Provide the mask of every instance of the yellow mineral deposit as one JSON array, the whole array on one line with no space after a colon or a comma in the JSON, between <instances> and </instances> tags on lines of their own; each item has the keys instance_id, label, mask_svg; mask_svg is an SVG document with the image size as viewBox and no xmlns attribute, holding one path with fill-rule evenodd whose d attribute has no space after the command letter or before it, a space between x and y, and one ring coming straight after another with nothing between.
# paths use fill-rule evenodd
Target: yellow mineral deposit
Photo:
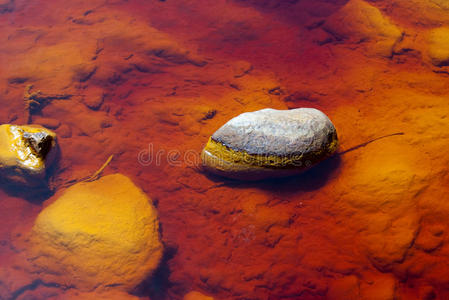
<instances>
[{"instance_id":1,"label":"yellow mineral deposit","mask_svg":"<svg viewBox=\"0 0 449 300\"><path fill-rule=\"evenodd\" d=\"M66 286L72 286L82 291L98 290L113 286L119 290L130 291L151 274L157 267L162 256L163 247L160 239L158 217L156 210L147 196L126 176L119 174L114 174L103 177L96 181L78 183L69 188L49 206L40 213L31 232L29 254L34 270L47 280Z\"/></svg>"},{"instance_id":2,"label":"yellow mineral deposit","mask_svg":"<svg viewBox=\"0 0 449 300\"><path fill-rule=\"evenodd\" d=\"M429 36L429 56L432 63L437 66L443 66L449 64L449 27L442 27L431 30Z\"/></svg>"},{"instance_id":3,"label":"yellow mineral deposit","mask_svg":"<svg viewBox=\"0 0 449 300\"><path fill-rule=\"evenodd\" d=\"M22 126L5 124L0 126L0 171L2 178L15 183L30 185L35 185L43 181L46 175L46 168L51 164L54 159L56 151L56 134L49 130L39 126Z\"/></svg>"},{"instance_id":4,"label":"yellow mineral deposit","mask_svg":"<svg viewBox=\"0 0 449 300\"><path fill-rule=\"evenodd\" d=\"M357 43L368 42L372 42L366 53L369 55L378 55L386 57L391 57L395 44L399 42L402 37L402 31L386 17L382 13L379 9L364 1L360 0L351 0L337 12L328 19L325 24L325 28L340 39L347 40L351 40Z\"/></svg>"},{"instance_id":5,"label":"yellow mineral deposit","mask_svg":"<svg viewBox=\"0 0 449 300\"><path fill-rule=\"evenodd\" d=\"M5 124L0 126L0 161L3 166L13 166L18 164L26 168L32 172L41 172L45 167L45 158L33 148L31 144L28 143L24 134L41 133L45 133L54 138L56 137L55 133L42 127L21 126Z\"/></svg>"}]
</instances>

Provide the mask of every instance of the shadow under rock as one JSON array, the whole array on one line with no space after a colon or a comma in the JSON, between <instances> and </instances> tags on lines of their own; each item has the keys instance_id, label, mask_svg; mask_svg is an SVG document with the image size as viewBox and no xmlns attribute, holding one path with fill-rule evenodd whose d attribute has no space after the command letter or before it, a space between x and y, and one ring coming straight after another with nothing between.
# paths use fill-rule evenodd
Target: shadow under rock
<instances>
[{"instance_id":1,"label":"shadow under rock","mask_svg":"<svg viewBox=\"0 0 449 300\"><path fill-rule=\"evenodd\" d=\"M148 297L152 300L163 300L168 299L168 291L172 286L172 285L169 279L171 273L168 262L176 255L178 249L176 245L172 245L166 244L164 247L164 253L161 261L157 269L137 287L132 293L133 295L141 297Z\"/></svg>"},{"instance_id":2,"label":"shadow under rock","mask_svg":"<svg viewBox=\"0 0 449 300\"><path fill-rule=\"evenodd\" d=\"M245 181L230 179L205 172L204 175L214 182L222 182L224 186L235 188L258 188L269 192L287 194L301 192L308 192L317 190L323 187L333 177L340 167L341 161L340 155L334 155L306 171L298 175L287 177L254 181Z\"/></svg>"},{"instance_id":3,"label":"shadow under rock","mask_svg":"<svg viewBox=\"0 0 449 300\"><path fill-rule=\"evenodd\" d=\"M53 195L55 191L50 188L49 185L51 178L57 174L59 163L61 158L61 154L60 149L57 148L56 155L52 164L47 170L46 177L40 183L36 185L28 186L25 184L20 185L4 180L0 180L0 187L4 192L13 197L16 197L24 199L29 202L35 204L40 204L49 198Z\"/></svg>"},{"instance_id":4,"label":"shadow under rock","mask_svg":"<svg viewBox=\"0 0 449 300\"><path fill-rule=\"evenodd\" d=\"M4 192L10 196L23 199L31 203L36 204L40 204L49 198L55 193L48 188L48 187L44 185L35 187L28 187L20 186L16 184L12 184L7 182L0 181L0 187Z\"/></svg>"}]
</instances>

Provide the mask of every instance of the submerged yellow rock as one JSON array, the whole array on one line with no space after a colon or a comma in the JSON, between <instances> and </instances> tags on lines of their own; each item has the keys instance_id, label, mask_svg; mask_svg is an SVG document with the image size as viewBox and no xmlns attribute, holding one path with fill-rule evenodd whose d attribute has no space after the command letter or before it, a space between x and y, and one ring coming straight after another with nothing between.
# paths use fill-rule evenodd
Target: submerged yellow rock
<instances>
[{"instance_id":1,"label":"submerged yellow rock","mask_svg":"<svg viewBox=\"0 0 449 300\"><path fill-rule=\"evenodd\" d=\"M54 161L56 150L56 134L49 130L39 126L22 126L5 124L0 126L0 173L1 177L15 183L30 185L36 185L42 182L46 175L46 169Z\"/></svg>"},{"instance_id":2,"label":"submerged yellow rock","mask_svg":"<svg viewBox=\"0 0 449 300\"><path fill-rule=\"evenodd\" d=\"M72 286L85 291L111 286L127 291L131 290L156 269L162 256L163 249L159 232L158 215L149 198L126 176L118 174L102 177L99 181L79 183L67 189L58 199L39 214L30 236L30 259L36 271L47 279L65 286Z\"/></svg>"},{"instance_id":3,"label":"submerged yellow rock","mask_svg":"<svg viewBox=\"0 0 449 300\"><path fill-rule=\"evenodd\" d=\"M438 66L442 66L449 65L449 27L441 27L432 30L429 35L429 46L428 53L431 61L434 65Z\"/></svg>"},{"instance_id":4,"label":"submerged yellow rock","mask_svg":"<svg viewBox=\"0 0 449 300\"><path fill-rule=\"evenodd\" d=\"M367 48L368 54L378 55L386 57L392 56L394 47L402 38L403 32L386 17L382 13L378 8L362 0L350 0L336 13L326 20L324 27L327 31L333 34L336 38L344 40L348 39L352 40L356 43L367 42L371 43L371 46Z\"/></svg>"}]
</instances>

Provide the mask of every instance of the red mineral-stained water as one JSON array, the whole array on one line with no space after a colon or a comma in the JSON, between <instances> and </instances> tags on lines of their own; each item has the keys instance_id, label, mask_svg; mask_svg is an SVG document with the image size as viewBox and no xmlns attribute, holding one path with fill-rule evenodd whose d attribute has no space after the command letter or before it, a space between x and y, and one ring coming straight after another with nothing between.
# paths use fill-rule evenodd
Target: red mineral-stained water
<instances>
[{"instance_id":1,"label":"red mineral-stained water","mask_svg":"<svg viewBox=\"0 0 449 300\"><path fill-rule=\"evenodd\" d=\"M409 300L449 299L449 151L449 29L449 4L444 0L159 0L72 0L0 0L0 124L39 124L57 132L61 158L52 173L51 194L0 185L0 299L149 299L154 300L177 299L226 299ZM28 235L39 213L57 199L70 181L94 174L112 154L113 158L100 175L124 173L151 198L158 211L165 254L156 271L128 294L116 286L87 291L59 281L45 272L33 272L27 255ZM238 114L265 108L288 109L303 107L318 108L331 118L340 139L339 153L299 176L259 182L243 182L207 175L200 167L200 153L210 136L222 125ZM30 113L26 106L27 95L40 91L41 95L70 95L69 99L51 99Z\"/></svg>"}]
</instances>

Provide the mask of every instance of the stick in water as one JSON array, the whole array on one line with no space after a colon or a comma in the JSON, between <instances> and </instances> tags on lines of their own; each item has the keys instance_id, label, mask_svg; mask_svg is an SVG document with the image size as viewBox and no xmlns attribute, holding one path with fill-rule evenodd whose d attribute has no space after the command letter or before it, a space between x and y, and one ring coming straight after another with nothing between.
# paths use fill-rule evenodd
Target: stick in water
<instances>
[{"instance_id":1,"label":"stick in water","mask_svg":"<svg viewBox=\"0 0 449 300\"><path fill-rule=\"evenodd\" d=\"M99 179L101 174L103 171L109 164L112 160L113 159L113 155L110 155L108 159L106 161L95 173L90 176L88 176L78 179L74 179L67 182L63 184L63 187L67 188L77 183L82 182L91 182Z\"/></svg>"},{"instance_id":2,"label":"stick in water","mask_svg":"<svg viewBox=\"0 0 449 300\"><path fill-rule=\"evenodd\" d=\"M381 139L389 137L394 136L404 135L404 132L399 132L395 133L386 135L373 139L369 141L355 146L341 152L336 153L339 155L342 155L348 152L354 151L355 150L366 146L371 143Z\"/></svg>"}]
</instances>

